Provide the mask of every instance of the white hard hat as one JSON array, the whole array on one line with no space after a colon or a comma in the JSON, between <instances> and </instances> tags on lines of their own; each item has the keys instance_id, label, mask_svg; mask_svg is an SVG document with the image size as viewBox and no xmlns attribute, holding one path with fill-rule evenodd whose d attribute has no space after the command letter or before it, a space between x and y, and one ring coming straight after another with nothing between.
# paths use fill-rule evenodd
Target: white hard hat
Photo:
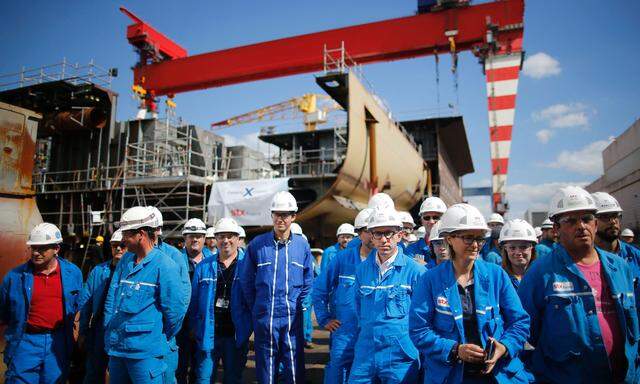
<instances>
[{"instance_id":1,"label":"white hard hat","mask_svg":"<svg viewBox=\"0 0 640 384\"><path fill-rule=\"evenodd\" d=\"M486 222L489 223L495 223L504 224L504 218L498 213L492 213L490 216L488 221Z\"/></svg>"},{"instance_id":2,"label":"white hard hat","mask_svg":"<svg viewBox=\"0 0 640 384\"><path fill-rule=\"evenodd\" d=\"M401 211L397 213L399 213L401 221L404 223L408 223L412 224L412 227L415 227L415 223L413 218L411 214L409 212L405 211Z\"/></svg>"},{"instance_id":3,"label":"white hard hat","mask_svg":"<svg viewBox=\"0 0 640 384\"><path fill-rule=\"evenodd\" d=\"M374 228L383 227L395 227L402 228L402 222L397 212L393 209L386 208L388 209L375 209L368 223L367 227L369 230Z\"/></svg>"},{"instance_id":4,"label":"white hard hat","mask_svg":"<svg viewBox=\"0 0 640 384\"><path fill-rule=\"evenodd\" d=\"M538 237L542 236L542 231L541 227L537 226L535 227L534 228L534 229L536 237Z\"/></svg>"},{"instance_id":5,"label":"white hard hat","mask_svg":"<svg viewBox=\"0 0 640 384\"><path fill-rule=\"evenodd\" d=\"M335 236L346 235L356 236L354 226L348 223L342 223L338 228Z\"/></svg>"},{"instance_id":6,"label":"white hard hat","mask_svg":"<svg viewBox=\"0 0 640 384\"><path fill-rule=\"evenodd\" d=\"M201 234L206 235L207 229L205 223L201 220L197 218L193 218L188 220L184 225L183 232L182 230L182 235L191 234Z\"/></svg>"},{"instance_id":7,"label":"white hard hat","mask_svg":"<svg viewBox=\"0 0 640 384\"><path fill-rule=\"evenodd\" d=\"M112 243L121 243L123 239L122 232L122 230L121 229L117 229L112 235L110 241Z\"/></svg>"},{"instance_id":8,"label":"white hard hat","mask_svg":"<svg viewBox=\"0 0 640 384\"><path fill-rule=\"evenodd\" d=\"M298 223L292 222L290 228L291 233L301 235L303 235L303 231L301 227Z\"/></svg>"},{"instance_id":9,"label":"white hard hat","mask_svg":"<svg viewBox=\"0 0 640 384\"><path fill-rule=\"evenodd\" d=\"M214 227L210 227L206 229L205 239L206 238L214 238L216 233L216 228Z\"/></svg>"},{"instance_id":10,"label":"white hard hat","mask_svg":"<svg viewBox=\"0 0 640 384\"><path fill-rule=\"evenodd\" d=\"M162 227L163 225L163 218L162 214L158 208L154 206L148 206L147 208L151 210L156 216L156 223L155 227Z\"/></svg>"},{"instance_id":11,"label":"white hard hat","mask_svg":"<svg viewBox=\"0 0 640 384\"><path fill-rule=\"evenodd\" d=\"M634 237L634 233L631 229L627 228L626 228L621 232L620 236L623 237Z\"/></svg>"},{"instance_id":12,"label":"white hard hat","mask_svg":"<svg viewBox=\"0 0 640 384\"><path fill-rule=\"evenodd\" d=\"M239 237L242 238L246 238L246 234L245 231L242 226L238 226L239 228Z\"/></svg>"},{"instance_id":13,"label":"white hard hat","mask_svg":"<svg viewBox=\"0 0 640 384\"><path fill-rule=\"evenodd\" d=\"M605 192L596 192L591 195L594 199L596 204L597 210L596 214L613 213L621 212L623 211L618 202L613 196Z\"/></svg>"},{"instance_id":14,"label":"white hard hat","mask_svg":"<svg viewBox=\"0 0 640 384\"><path fill-rule=\"evenodd\" d=\"M440 221L438 221L432 226L429 237L429 241L440 240L442 240L442 237L440 235L440 230L439 232L440 226Z\"/></svg>"},{"instance_id":15,"label":"white hard hat","mask_svg":"<svg viewBox=\"0 0 640 384\"><path fill-rule=\"evenodd\" d=\"M463 203L459 203L449 207L440 219L440 234L449 233L464 230L483 230L488 231L490 230L487 225L484 217L477 208L471 205Z\"/></svg>"},{"instance_id":16,"label":"white hard hat","mask_svg":"<svg viewBox=\"0 0 640 384\"><path fill-rule=\"evenodd\" d=\"M290 192L286 191L280 191L275 194L272 200L271 205L270 212L297 212L298 208L296 200Z\"/></svg>"},{"instance_id":17,"label":"white hard hat","mask_svg":"<svg viewBox=\"0 0 640 384\"><path fill-rule=\"evenodd\" d=\"M119 223L119 228L123 231L138 229L145 227L156 228L158 220L156 215L153 210L152 210L147 207L139 206L135 206L125 211Z\"/></svg>"},{"instance_id":18,"label":"white hard hat","mask_svg":"<svg viewBox=\"0 0 640 384\"><path fill-rule=\"evenodd\" d=\"M31 230L28 240L26 243L28 245L39 245L58 244L62 242L62 238L60 230L53 224L44 222L37 225Z\"/></svg>"},{"instance_id":19,"label":"white hard hat","mask_svg":"<svg viewBox=\"0 0 640 384\"><path fill-rule=\"evenodd\" d=\"M597 210L593 197L584 189L576 186L568 186L562 188L552 197L549 212L549 217L552 218L560 214L577 211L592 211L594 214Z\"/></svg>"},{"instance_id":20,"label":"white hard hat","mask_svg":"<svg viewBox=\"0 0 640 384\"><path fill-rule=\"evenodd\" d=\"M358 213L354 221L354 225L355 229L359 229L366 228L367 226L368 221L372 214L374 210L371 208L365 208Z\"/></svg>"},{"instance_id":21,"label":"white hard hat","mask_svg":"<svg viewBox=\"0 0 640 384\"><path fill-rule=\"evenodd\" d=\"M420 207L419 214L421 215L426 212L438 212L443 214L447 209L447 207L443 200L438 197L429 197L423 201Z\"/></svg>"},{"instance_id":22,"label":"white hard hat","mask_svg":"<svg viewBox=\"0 0 640 384\"><path fill-rule=\"evenodd\" d=\"M424 238L426 234L426 229L424 226L420 226L415 232L417 237L420 239L420 238Z\"/></svg>"},{"instance_id":23,"label":"white hard hat","mask_svg":"<svg viewBox=\"0 0 640 384\"><path fill-rule=\"evenodd\" d=\"M532 242L537 243L537 237L534 229L527 221L520 219L514 219L508 221L502 228L500 232L499 243L502 243L506 241L512 241L519 240Z\"/></svg>"},{"instance_id":24,"label":"white hard hat","mask_svg":"<svg viewBox=\"0 0 640 384\"><path fill-rule=\"evenodd\" d=\"M214 228L215 234L224 233L234 233L240 236L240 231L239 226L235 220L231 218L220 218Z\"/></svg>"},{"instance_id":25,"label":"white hard hat","mask_svg":"<svg viewBox=\"0 0 640 384\"><path fill-rule=\"evenodd\" d=\"M553 228L553 222L548 218L547 218L542 222L541 227L541 229L549 229Z\"/></svg>"},{"instance_id":26,"label":"white hard hat","mask_svg":"<svg viewBox=\"0 0 640 384\"><path fill-rule=\"evenodd\" d=\"M413 233L411 233L407 236L407 240L409 243L413 243L417 241L418 241L418 237Z\"/></svg>"},{"instance_id":27,"label":"white hard hat","mask_svg":"<svg viewBox=\"0 0 640 384\"><path fill-rule=\"evenodd\" d=\"M369 199L368 208L376 209L395 209L395 205L392 199L388 194L384 193L377 193Z\"/></svg>"}]
</instances>

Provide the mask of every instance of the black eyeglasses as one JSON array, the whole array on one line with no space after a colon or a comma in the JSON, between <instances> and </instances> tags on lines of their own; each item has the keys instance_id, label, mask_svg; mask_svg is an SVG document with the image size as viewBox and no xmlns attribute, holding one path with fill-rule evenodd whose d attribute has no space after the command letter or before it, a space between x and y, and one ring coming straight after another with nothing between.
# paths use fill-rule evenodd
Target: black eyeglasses
<instances>
[{"instance_id":1,"label":"black eyeglasses","mask_svg":"<svg viewBox=\"0 0 640 384\"><path fill-rule=\"evenodd\" d=\"M463 236L454 234L450 237L459 238L463 241L465 245L472 245L474 241L481 247L486 242L486 238L484 237L476 237L471 235L467 235Z\"/></svg>"},{"instance_id":2,"label":"black eyeglasses","mask_svg":"<svg viewBox=\"0 0 640 384\"><path fill-rule=\"evenodd\" d=\"M434 221L438 221L440 220L440 216L434 216L424 215L426 216L422 216L422 218L424 221L428 221L432 220Z\"/></svg>"},{"instance_id":3,"label":"black eyeglasses","mask_svg":"<svg viewBox=\"0 0 640 384\"><path fill-rule=\"evenodd\" d=\"M622 216L623 215L619 212L614 212L610 213L596 214L596 216L595 216L598 220L605 221L609 221L617 219L620 219Z\"/></svg>"},{"instance_id":4,"label":"black eyeglasses","mask_svg":"<svg viewBox=\"0 0 640 384\"><path fill-rule=\"evenodd\" d=\"M291 217L295 215L294 214L293 212L272 212L272 216L283 219L286 219Z\"/></svg>"},{"instance_id":5,"label":"black eyeglasses","mask_svg":"<svg viewBox=\"0 0 640 384\"><path fill-rule=\"evenodd\" d=\"M372 234L373 238L377 240L379 240L383 238L384 236L386 239L390 239L391 238L399 232L395 231L383 231L385 232L379 231L373 231Z\"/></svg>"},{"instance_id":6,"label":"black eyeglasses","mask_svg":"<svg viewBox=\"0 0 640 384\"><path fill-rule=\"evenodd\" d=\"M431 240L430 243L434 248L442 247L444 243L444 241L442 240Z\"/></svg>"},{"instance_id":7,"label":"black eyeglasses","mask_svg":"<svg viewBox=\"0 0 640 384\"><path fill-rule=\"evenodd\" d=\"M568 224L572 226L575 226L578 222L579 221L586 224L591 222L595 219L595 215L591 213L587 213L589 214L584 214L579 217L571 216L565 216L558 219L558 223L561 224Z\"/></svg>"}]
</instances>

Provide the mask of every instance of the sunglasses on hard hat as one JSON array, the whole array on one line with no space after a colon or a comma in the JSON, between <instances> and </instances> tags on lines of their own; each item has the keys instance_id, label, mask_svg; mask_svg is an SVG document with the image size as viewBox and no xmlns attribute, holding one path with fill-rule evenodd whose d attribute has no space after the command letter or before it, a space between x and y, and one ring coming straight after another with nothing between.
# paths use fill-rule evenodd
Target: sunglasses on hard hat
<instances>
[{"instance_id":1,"label":"sunglasses on hard hat","mask_svg":"<svg viewBox=\"0 0 640 384\"><path fill-rule=\"evenodd\" d=\"M614 212L610 213L596 214L595 216L598 220L603 221L609 221L617 219L619 219L622 217L622 213L618 212Z\"/></svg>"},{"instance_id":2,"label":"sunglasses on hard hat","mask_svg":"<svg viewBox=\"0 0 640 384\"><path fill-rule=\"evenodd\" d=\"M377 240L379 240L383 238L384 237L387 239L389 239L393 237L393 236L397 234L397 231L373 231L372 234L373 238Z\"/></svg>"},{"instance_id":3,"label":"sunglasses on hard hat","mask_svg":"<svg viewBox=\"0 0 640 384\"><path fill-rule=\"evenodd\" d=\"M440 220L440 216L426 215L425 215L421 217L424 221L438 221Z\"/></svg>"},{"instance_id":4,"label":"sunglasses on hard hat","mask_svg":"<svg viewBox=\"0 0 640 384\"><path fill-rule=\"evenodd\" d=\"M475 242L479 245L478 246L482 247L486 241L486 237L477 237L470 235L463 235L465 236L457 235L451 235L451 237L455 238L459 238L463 241L465 245L472 245L474 241Z\"/></svg>"},{"instance_id":5,"label":"sunglasses on hard hat","mask_svg":"<svg viewBox=\"0 0 640 384\"><path fill-rule=\"evenodd\" d=\"M595 215L591 213L586 213L588 214L584 214L579 217L571 216L564 216L560 218L556 221L560 224L567 224L572 226L576 225L579 221L586 224L591 222L595 219Z\"/></svg>"}]
</instances>

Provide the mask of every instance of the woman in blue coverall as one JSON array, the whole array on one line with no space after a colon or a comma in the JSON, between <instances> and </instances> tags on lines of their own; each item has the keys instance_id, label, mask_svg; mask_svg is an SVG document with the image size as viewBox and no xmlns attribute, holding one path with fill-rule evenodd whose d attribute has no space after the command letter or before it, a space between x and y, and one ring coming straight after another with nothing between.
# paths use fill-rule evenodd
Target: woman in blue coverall
<instances>
[{"instance_id":1,"label":"woman in blue coverall","mask_svg":"<svg viewBox=\"0 0 640 384\"><path fill-rule=\"evenodd\" d=\"M423 383L525 383L530 381L531 376L527 373L518 357L528 335L529 327L529 317L522 307L508 276L499 266L479 259L479 251L483 244L488 228L482 215L476 208L466 204L456 204L448 209L441 219L440 233L444 236L451 259L440 264L423 276L414 293L410 313L410 337L424 357L425 371ZM493 352L488 352L491 343Z\"/></svg>"},{"instance_id":2,"label":"woman in blue coverall","mask_svg":"<svg viewBox=\"0 0 640 384\"><path fill-rule=\"evenodd\" d=\"M521 219L514 219L507 222L501 230L499 241L502 249L502 266L509 276L514 287L517 291L521 280L531 264L536 258L536 249L537 239L534 228L527 222Z\"/></svg>"}]
</instances>

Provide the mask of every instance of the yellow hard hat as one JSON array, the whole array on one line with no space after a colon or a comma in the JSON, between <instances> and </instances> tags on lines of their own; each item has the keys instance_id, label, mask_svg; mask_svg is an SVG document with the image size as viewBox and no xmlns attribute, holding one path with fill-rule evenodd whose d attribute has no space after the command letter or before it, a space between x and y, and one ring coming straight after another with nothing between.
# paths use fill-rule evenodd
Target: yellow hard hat
<instances>
[{"instance_id":1,"label":"yellow hard hat","mask_svg":"<svg viewBox=\"0 0 640 384\"><path fill-rule=\"evenodd\" d=\"M100 236L100 235L96 237L96 242L104 242L104 240L103 236Z\"/></svg>"}]
</instances>

